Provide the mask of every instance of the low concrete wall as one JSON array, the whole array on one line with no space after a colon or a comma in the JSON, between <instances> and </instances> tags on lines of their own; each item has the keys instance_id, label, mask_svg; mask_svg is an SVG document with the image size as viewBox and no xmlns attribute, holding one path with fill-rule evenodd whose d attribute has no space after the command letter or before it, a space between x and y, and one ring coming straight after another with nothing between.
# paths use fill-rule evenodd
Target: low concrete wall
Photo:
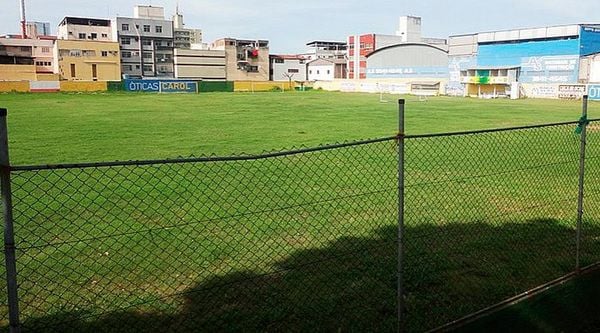
<instances>
[{"instance_id":1,"label":"low concrete wall","mask_svg":"<svg viewBox=\"0 0 600 333\"><path fill-rule=\"evenodd\" d=\"M254 82L250 81L234 81L234 92L259 92L279 90L291 90L295 88L295 83L284 82L264 81L258 81Z\"/></svg>"},{"instance_id":2,"label":"low concrete wall","mask_svg":"<svg viewBox=\"0 0 600 333\"><path fill-rule=\"evenodd\" d=\"M0 67L0 80L13 81L18 81L35 80L37 79L36 72L36 65L10 65L2 64Z\"/></svg>"},{"instance_id":3,"label":"low concrete wall","mask_svg":"<svg viewBox=\"0 0 600 333\"><path fill-rule=\"evenodd\" d=\"M65 92L103 92L108 90L108 85L106 81L60 81L60 91Z\"/></svg>"},{"instance_id":4,"label":"low concrete wall","mask_svg":"<svg viewBox=\"0 0 600 333\"><path fill-rule=\"evenodd\" d=\"M354 92L371 93L377 93L406 94L417 93L412 91L412 84L420 82L440 82L440 87L438 94L443 95L447 84L447 80L437 78L427 79L426 78L417 80L413 79L364 79L358 80L346 79L342 79L331 81L317 81L313 84L315 89L321 89L329 91Z\"/></svg>"},{"instance_id":5,"label":"low concrete wall","mask_svg":"<svg viewBox=\"0 0 600 333\"><path fill-rule=\"evenodd\" d=\"M29 92L30 90L30 85L29 81L0 81L0 92Z\"/></svg>"}]
</instances>

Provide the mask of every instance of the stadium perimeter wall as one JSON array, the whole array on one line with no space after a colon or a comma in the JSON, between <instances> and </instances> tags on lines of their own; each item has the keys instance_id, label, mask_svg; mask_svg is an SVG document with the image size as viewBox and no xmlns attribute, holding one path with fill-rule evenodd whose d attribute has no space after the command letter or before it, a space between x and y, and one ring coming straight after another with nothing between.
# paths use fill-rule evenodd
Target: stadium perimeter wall
<instances>
[{"instance_id":1,"label":"stadium perimeter wall","mask_svg":"<svg viewBox=\"0 0 600 333\"><path fill-rule=\"evenodd\" d=\"M330 91L352 92L373 93L411 94L418 93L412 89L412 84L438 82L440 86L437 94L441 95L445 94L445 90L448 80L436 78L428 79L416 79L365 79L359 80L347 79L343 79L331 81L318 81L314 83L314 88Z\"/></svg>"},{"instance_id":2,"label":"stadium perimeter wall","mask_svg":"<svg viewBox=\"0 0 600 333\"><path fill-rule=\"evenodd\" d=\"M261 81L260 81L234 81L234 92L261 92L278 90L291 90L295 88L295 82L290 83L290 82Z\"/></svg>"}]
</instances>

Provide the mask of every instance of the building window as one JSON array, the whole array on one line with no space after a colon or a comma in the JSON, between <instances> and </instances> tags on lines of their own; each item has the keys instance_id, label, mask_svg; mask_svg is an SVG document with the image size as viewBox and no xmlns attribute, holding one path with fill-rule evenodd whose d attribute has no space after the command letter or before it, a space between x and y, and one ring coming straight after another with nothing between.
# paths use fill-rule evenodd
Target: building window
<instances>
[{"instance_id":1,"label":"building window","mask_svg":"<svg viewBox=\"0 0 600 333\"><path fill-rule=\"evenodd\" d=\"M42 47L42 52L45 53L50 53L50 48L48 47Z\"/></svg>"},{"instance_id":2,"label":"building window","mask_svg":"<svg viewBox=\"0 0 600 333\"><path fill-rule=\"evenodd\" d=\"M129 31L129 24L122 24L122 31Z\"/></svg>"},{"instance_id":3,"label":"building window","mask_svg":"<svg viewBox=\"0 0 600 333\"><path fill-rule=\"evenodd\" d=\"M129 51L123 51L122 53L122 57L125 58L130 58L132 57L132 53Z\"/></svg>"},{"instance_id":4,"label":"building window","mask_svg":"<svg viewBox=\"0 0 600 333\"><path fill-rule=\"evenodd\" d=\"M92 40L96 40L97 38L97 33L91 33L91 38Z\"/></svg>"},{"instance_id":5,"label":"building window","mask_svg":"<svg viewBox=\"0 0 600 333\"><path fill-rule=\"evenodd\" d=\"M259 72L258 67L259 66L248 66L247 69L248 67L247 71L251 73L257 73Z\"/></svg>"},{"instance_id":6,"label":"building window","mask_svg":"<svg viewBox=\"0 0 600 333\"><path fill-rule=\"evenodd\" d=\"M327 74L329 75L330 74L330 70L327 70Z\"/></svg>"},{"instance_id":7,"label":"building window","mask_svg":"<svg viewBox=\"0 0 600 333\"><path fill-rule=\"evenodd\" d=\"M142 44L145 46L152 46L152 42L153 41L149 40L144 39L143 41L142 39Z\"/></svg>"},{"instance_id":8,"label":"building window","mask_svg":"<svg viewBox=\"0 0 600 333\"><path fill-rule=\"evenodd\" d=\"M312 74L312 70L309 70L309 74Z\"/></svg>"},{"instance_id":9,"label":"building window","mask_svg":"<svg viewBox=\"0 0 600 333\"><path fill-rule=\"evenodd\" d=\"M70 70L71 78L75 78L76 76L76 65L74 64L70 64Z\"/></svg>"},{"instance_id":10,"label":"building window","mask_svg":"<svg viewBox=\"0 0 600 333\"><path fill-rule=\"evenodd\" d=\"M74 50L69 50L69 56L72 57L81 57L82 53L82 51L77 49L72 49Z\"/></svg>"},{"instance_id":11,"label":"building window","mask_svg":"<svg viewBox=\"0 0 600 333\"><path fill-rule=\"evenodd\" d=\"M301 71L298 69L290 69L292 68L288 69L288 73L298 73Z\"/></svg>"},{"instance_id":12,"label":"building window","mask_svg":"<svg viewBox=\"0 0 600 333\"><path fill-rule=\"evenodd\" d=\"M21 46L23 47L20 47L21 52L28 52L32 50L28 47L27 47Z\"/></svg>"},{"instance_id":13,"label":"building window","mask_svg":"<svg viewBox=\"0 0 600 333\"><path fill-rule=\"evenodd\" d=\"M122 66L123 70L124 71L132 71L132 65L124 65Z\"/></svg>"},{"instance_id":14,"label":"building window","mask_svg":"<svg viewBox=\"0 0 600 333\"><path fill-rule=\"evenodd\" d=\"M284 63L284 59L278 58L276 58L275 61L275 63Z\"/></svg>"},{"instance_id":15,"label":"building window","mask_svg":"<svg viewBox=\"0 0 600 333\"><path fill-rule=\"evenodd\" d=\"M129 38L122 38L121 43L123 45L130 45L131 43L131 39Z\"/></svg>"},{"instance_id":16,"label":"building window","mask_svg":"<svg viewBox=\"0 0 600 333\"><path fill-rule=\"evenodd\" d=\"M143 58L146 59L152 59L152 53L150 52L143 52Z\"/></svg>"},{"instance_id":17,"label":"building window","mask_svg":"<svg viewBox=\"0 0 600 333\"><path fill-rule=\"evenodd\" d=\"M108 51L101 51L101 56L104 57L108 57Z\"/></svg>"},{"instance_id":18,"label":"building window","mask_svg":"<svg viewBox=\"0 0 600 333\"><path fill-rule=\"evenodd\" d=\"M320 70L317 70L316 73L317 75L320 74Z\"/></svg>"},{"instance_id":19,"label":"building window","mask_svg":"<svg viewBox=\"0 0 600 333\"><path fill-rule=\"evenodd\" d=\"M144 25L143 27L143 31L146 32L150 32L151 30L151 26L149 25Z\"/></svg>"},{"instance_id":20,"label":"building window","mask_svg":"<svg viewBox=\"0 0 600 333\"><path fill-rule=\"evenodd\" d=\"M102 38L108 38L108 34L104 33L102 34Z\"/></svg>"},{"instance_id":21,"label":"building window","mask_svg":"<svg viewBox=\"0 0 600 333\"><path fill-rule=\"evenodd\" d=\"M162 33L163 31L163 27L161 26L156 26L156 33Z\"/></svg>"},{"instance_id":22,"label":"building window","mask_svg":"<svg viewBox=\"0 0 600 333\"><path fill-rule=\"evenodd\" d=\"M86 39L86 33L79 33L78 36L79 39Z\"/></svg>"},{"instance_id":23,"label":"building window","mask_svg":"<svg viewBox=\"0 0 600 333\"><path fill-rule=\"evenodd\" d=\"M96 54L95 50L83 50L82 54L83 54L84 57L92 57L96 56Z\"/></svg>"},{"instance_id":24,"label":"building window","mask_svg":"<svg viewBox=\"0 0 600 333\"><path fill-rule=\"evenodd\" d=\"M135 67L138 71L140 69L140 65L135 65Z\"/></svg>"},{"instance_id":25,"label":"building window","mask_svg":"<svg viewBox=\"0 0 600 333\"><path fill-rule=\"evenodd\" d=\"M144 65L143 68L144 71L147 72L152 72L153 70L152 65Z\"/></svg>"}]
</instances>

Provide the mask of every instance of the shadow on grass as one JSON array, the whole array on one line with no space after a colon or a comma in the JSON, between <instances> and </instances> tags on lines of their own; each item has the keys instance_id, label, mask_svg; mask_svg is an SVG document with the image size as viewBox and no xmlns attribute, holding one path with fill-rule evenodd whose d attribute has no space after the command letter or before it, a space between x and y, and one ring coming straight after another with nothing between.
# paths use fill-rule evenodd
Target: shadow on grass
<instances>
[{"instance_id":1,"label":"shadow on grass","mask_svg":"<svg viewBox=\"0 0 600 333\"><path fill-rule=\"evenodd\" d=\"M241 271L203 281L174 298L181 302L177 314L158 310L161 302L150 303L133 310L82 320L83 313L72 312L26 320L23 331L92 332L276 332L282 331L323 332L396 332L396 227L390 226L378 230L369 238L352 237L340 238L324 248L302 250L273 265L273 273ZM520 223L506 223L496 226L485 223L452 223L441 226L426 224L406 228L406 281L407 327L409 331L423 331L468 314L572 271L575 258L574 230L555 220L541 219Z\"/></svg>"}]
</instances>

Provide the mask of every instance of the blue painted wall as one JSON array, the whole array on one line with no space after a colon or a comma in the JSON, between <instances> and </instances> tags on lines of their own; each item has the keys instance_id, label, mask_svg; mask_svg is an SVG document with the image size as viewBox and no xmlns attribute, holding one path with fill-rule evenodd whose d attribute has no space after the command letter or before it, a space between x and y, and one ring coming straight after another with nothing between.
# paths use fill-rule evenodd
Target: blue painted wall
<instances>
[{"instance_id":1,"label":"blue painted wall","mask_svg":"<svg viewBox=\"0 0 600 333\"><path fill-rule=\"evenodd\" d=\"M460 83L461 71L471 69L477 67L477 56L450 56L449 59L449 80L446 93L450 95L462 96L465 90L465 86Z\"/></svg>"},{"instance_id":2,"label":"blue painted wall","mask_svg":"<svg viewBox=\"0 0 600 333\"><path fill-rule=\"evenodd\" d=\"M479 45L479 50L477 60L478 67L497 67L510 66L521 67L521 72L519 81L523 83L577 83L579 73L580 39L570 39L568 40L534 41L526 42L500 44L489 44Z\"/></svg>"},{"instance_id":3,"label":"blue painted wall","mask_svg":"<svg viewBox=\"0 0 600 333\"><path fill-rule=\"evenodd\" d=\"M582 27L581 30L581 48L580 53L583 57L591 54L600 53L600 28Z\"/></svg>"}]
</instances>

